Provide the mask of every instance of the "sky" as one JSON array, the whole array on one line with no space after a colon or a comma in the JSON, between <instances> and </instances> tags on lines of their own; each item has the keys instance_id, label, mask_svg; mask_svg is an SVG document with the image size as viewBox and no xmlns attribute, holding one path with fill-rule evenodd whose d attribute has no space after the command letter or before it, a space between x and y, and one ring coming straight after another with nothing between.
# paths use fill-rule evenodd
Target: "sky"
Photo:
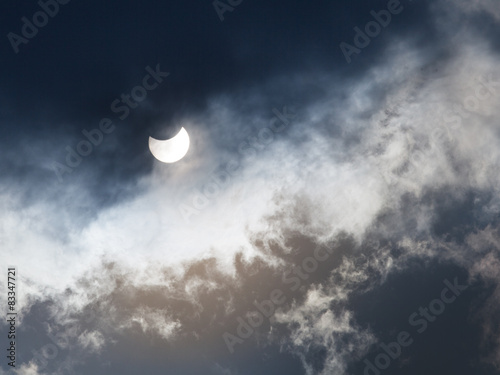
<instances>
[{"instance_id":1,"label":"sky","mask_svg":"<svg viewBox=\"0 0 500 375\"><path fill-rule=\"evenodd\" d=\"M500 374L500 105L500 8L496 0L284 1L238 0L163 2L46 0L2 2L0 57L0 252L2 279L0 286L0 346L5 354L0 362L0 375L202 374L207 375L285 374L289 375ZM189 133L190 146L185 158L170 164L156 160L148 148L148 138L171 139L183 128ZM15 268L15 315L9 306L9 268Z\"/></svg>"}]
</instances>

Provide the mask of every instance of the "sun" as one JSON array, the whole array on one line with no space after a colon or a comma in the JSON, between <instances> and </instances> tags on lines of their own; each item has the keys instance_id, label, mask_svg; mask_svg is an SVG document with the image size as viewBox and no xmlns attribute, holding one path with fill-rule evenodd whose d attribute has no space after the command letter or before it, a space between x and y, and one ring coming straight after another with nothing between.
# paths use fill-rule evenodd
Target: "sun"
<instances>
[{"instance_id":1,"label":"sun","mask_svg":"<svg viewBox=\"0 0 500 375\"><path fill-rule=\"evenodd\" d=\"M158 160L164 163L174 163L182 159L187 153L189 149L190 143L190 139L188 133L183 126L180 131L173 138L166 140L158 140L149 136L149 148L153 156Z\"/></svg>"}]
</instances>

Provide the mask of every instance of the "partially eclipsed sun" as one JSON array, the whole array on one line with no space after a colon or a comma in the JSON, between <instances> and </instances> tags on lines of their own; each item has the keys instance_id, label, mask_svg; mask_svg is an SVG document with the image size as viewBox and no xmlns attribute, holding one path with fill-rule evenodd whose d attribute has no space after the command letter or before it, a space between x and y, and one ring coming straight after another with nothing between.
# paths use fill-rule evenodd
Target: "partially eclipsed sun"
<instances>
[{"instance_id":1,"label":"partially eclipsed sun","mask_svg":"<svg viewBox=\"0 0 500 375\"><path fill-rule=\"evenodd\" d=\"M186 154L189 148L190 144L190 139L188 134L186 130L182 127L180 131L173 138L166 140L158 140L149 136L149 148L153 156L158 160L165 163L174 163L182 159Z\"/></svg>"}]
</instances>

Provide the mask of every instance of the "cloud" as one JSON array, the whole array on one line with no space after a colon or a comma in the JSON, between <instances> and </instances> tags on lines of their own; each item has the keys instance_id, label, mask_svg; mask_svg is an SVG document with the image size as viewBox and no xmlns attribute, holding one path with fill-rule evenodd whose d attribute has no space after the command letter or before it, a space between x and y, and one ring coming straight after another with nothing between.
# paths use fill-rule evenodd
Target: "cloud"
<instances>
[{"instance_id":1,"label":"cloud","mask_svg":"<svg viewBox=\"0 0 500 375\"><path fill-rule=\"evenodd\" d=\"M331 290L326 293L318 289L310 289L306 299L302 305L294 306L286 313L277 314L277 323L289 325L290 329L290 336L285 347L291 346L291 350L299 355L308 374L315 374L344 373L346 369L346 364L354 354L358 355L366 351L375 340L373 334L357 327L352 312L345 310L335 311L332 307L335 303L338 296L332 295ZM318 365L317 352L325 351L322 361ZM342 289L340 293L346 293Z\"/></svg>"},{"instance_id":2,"label":"cloud","mask_svg":"<svg viewBox=\"0 0 500 375\"><path fill-rule=\"evenodd\" d=\"M498 20L500 20L500 12L497 5L494 0L476 0L472 1L461 1L453 2L453 6L448 0L447 5L452 9L456 7L467 13L477 13L486 12L494 16Z\"/></svg>"},{"instance_id":3,"label":"cloud","mask_svg":"<svg viewBox=\"0 0 500 375\"><path fill-rule=\"evenodd\" d=\"M95 353L103 346L105 342L104 338L100 332L96 331L91 332L85 331L87 332L82 333L78 338L79 343L83 348L91 353Z\"/></svg>"}]
</instances>

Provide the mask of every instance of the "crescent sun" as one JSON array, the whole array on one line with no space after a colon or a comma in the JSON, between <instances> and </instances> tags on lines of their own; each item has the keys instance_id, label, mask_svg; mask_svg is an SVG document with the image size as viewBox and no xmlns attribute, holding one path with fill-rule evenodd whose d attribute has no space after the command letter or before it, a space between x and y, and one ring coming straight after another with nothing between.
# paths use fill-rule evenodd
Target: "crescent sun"
<instances>
[{"instance_id":1,"label":"crescent sun","mask_svg":"<svg viewBox=\"0 0 500 375\"><path fill-rule=\"evenodd\" d=\"M188 134L186 130L182 127L180 131L175 136L170 139L166 140L158 140L149 136L149 148L153 156L158 160L165 163L174 163L182 159L186 154L189 148L190 144L190 139Z\"/></svg>"}]
</instances>

